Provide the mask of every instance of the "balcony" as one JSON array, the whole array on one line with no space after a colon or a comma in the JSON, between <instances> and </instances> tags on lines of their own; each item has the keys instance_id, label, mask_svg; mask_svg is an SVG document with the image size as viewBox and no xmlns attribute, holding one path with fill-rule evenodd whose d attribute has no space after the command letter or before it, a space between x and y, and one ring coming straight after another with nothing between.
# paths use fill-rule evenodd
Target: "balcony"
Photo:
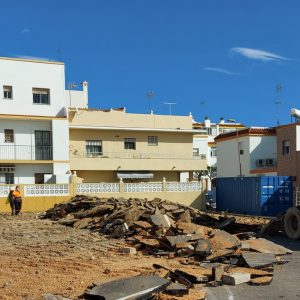
<instances>
[{"instance_id":1,"label":"balcony","mask_svg":"<svg viewBox=\"0 0 300 300\"><path fill-rule=\"evenodd\" d=\"M0 148L0 161L25 161L48 160L52 160L53 158L53 150L52 146L41 146L21 145L1 145Z\"/></svg>"},{"instance_id":2,"label":"balcony","mask_svg":"<svg viewBox=\"0 0 300 300\"><path fill-rule=\"evenodd\" d=\"M206 155L197 155L182 153L141 153L133 151L119 152L97 152L89 153L83 152L81 153L76 150L75 151L71 151L70 158L72 169L77 170L170 170L177 171L184 170L189 171L206 169Z\"/></svg>"}]
</instances>

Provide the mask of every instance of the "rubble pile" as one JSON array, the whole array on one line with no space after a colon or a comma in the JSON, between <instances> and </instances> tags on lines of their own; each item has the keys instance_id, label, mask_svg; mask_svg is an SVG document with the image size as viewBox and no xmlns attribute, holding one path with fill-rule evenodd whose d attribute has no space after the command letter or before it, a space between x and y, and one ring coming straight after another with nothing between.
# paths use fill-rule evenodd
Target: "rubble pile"
<instances>
[{"instance_id":1,"label":"rubble pile","mask_svg":"<svg viewBox=\"0 0 300 300\"><path fill-rule=\"evenodd\" d=\"M253 224L236 222L236 218L216 217L195 209L156 198L150 201L144 199L100 198L78 195L68 202L62 203L47 211L43 217L58 221L62 225L71 226L78 229L86 229L106 235L112 238L124 238L128 246L119 250L130 255L136 255L139 251L145 254L168 259L177 259L181 267L171 269L167 266L154 264L153 276L158 276L167 280L162 280L161 289L158 289L161 299L168 299L162 293L174 296L182 296L190 293L190 289L199 285L203 285L212 287L224 284L236 285L246 282L253 285L261 285L268 284L272 281L274 264L282 264L286 262L283 255L293 253L290 250L258 236L258 232L261 232L262 225L257 222ZM86 299L91 299L96 295L101 296L104 291L109 294L109 286L106 282L105 287L97 286L86 292ZM141 278L136 277L133 281L141 281ZM152 277L154 282L160 279ZM112 286L120 283L112 282ZM122 294L120 298L128 296Z\"/></svg>"}]
</instances>

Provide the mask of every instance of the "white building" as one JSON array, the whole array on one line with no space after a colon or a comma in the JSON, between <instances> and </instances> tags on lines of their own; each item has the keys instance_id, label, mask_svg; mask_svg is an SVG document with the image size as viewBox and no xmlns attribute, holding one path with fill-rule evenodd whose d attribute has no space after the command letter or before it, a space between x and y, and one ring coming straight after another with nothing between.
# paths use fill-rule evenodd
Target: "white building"
<instances>
[{"instance_id":1,"label":"white building","mask_svg":"<svg viewBox=\"0 0 300 300\"><path fill-rule=\"evenodd\" d=\"M277 153L277 145L276 128L251 127L236 132L232 132L219 135L215 139L217 146L218 159L217 162L217 177L256 176L262 176L266 175L270 176L277 175L276 163Z\"/></svg>"},{"instance_id":2,"label":"white building","mask_svg":"<svg viewBox=\"0 0 300 300\"><path fill-rule=\"evenodd\" d=\"M68 181L69 165L69 134L67 114L67 108L70 102L70 96L81 93L82 97L81 103L76 96L76 106L85 107L87 102L87 86L85 82L83 92L65 91L65 66L62 62L43 61L0 57L0 101L1 105L0 114L0 183L24 183L28 184L50 182L62 183Z\"/></svg>"}]
</instances>

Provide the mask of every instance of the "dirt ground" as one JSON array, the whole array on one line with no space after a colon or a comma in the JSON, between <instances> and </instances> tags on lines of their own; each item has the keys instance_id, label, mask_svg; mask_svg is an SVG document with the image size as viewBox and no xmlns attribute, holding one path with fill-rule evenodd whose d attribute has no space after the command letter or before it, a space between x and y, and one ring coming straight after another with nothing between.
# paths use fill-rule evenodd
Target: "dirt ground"
<instances>
[{"instance_id":1,"label":"dirt ground","mask_svg":"<svg viewBox=\"0 0 300 300\"><path fill-rule=\"evenodd\" d=\"M119 253L119 249L125 244L119 240L107 239L99 234L63 226L48 220L40 220L37 214L23 214L19 216L12 216L5 214L0 214L0 299L24 299L28 300L43 299L43 294L49 293L61 295L68 298L76 299L94 282L103 282L118 278L153 273L152 263L156 263L175 268L180 263L175 260L167 260L163 258L155 258L146 256L140 253L132 256L125 254Z\"/></svg>"}]
</instances>

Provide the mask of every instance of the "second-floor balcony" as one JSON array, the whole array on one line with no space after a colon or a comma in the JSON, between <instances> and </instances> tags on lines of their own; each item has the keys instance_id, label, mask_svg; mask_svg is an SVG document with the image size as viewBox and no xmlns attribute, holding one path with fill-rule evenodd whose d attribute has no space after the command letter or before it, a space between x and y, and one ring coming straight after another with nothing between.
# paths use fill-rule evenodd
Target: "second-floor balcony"
<instances>
[{"instance_id":1,"label":"second-floor balcony","mask_svg":"<svg viewBox=\"0 0 300 300\"><path fill-rule=\"evenodd\" d=\"M115 170L124 171L128 170L145 171L145 170L160 171L172 170L173 171L184 171L203 170L207 168L207 164L205 155L194 156L193 153L143 153L132 150L121 152L82 152L71 150L70 155L70 161L72 169L77 170Z\"/></svg>"},{"instance_id":2,"label":"second-floor balcony","mask_svg":"<svg viewBox=\"0 0 300 300\"><path fill-rule=\"evenodd\" d=\"M83 152L81 153L76 150L71 152L71 156L75 158L101 158L103 159L108 158L117 159L115 158L126 159L188 159L195 160L199 159L204 160L206 159L206 155L202 154L198 154L196 155L192 153L190 155L185 153L149 153L129 152L131 151L125 152Z\"/></svg>"},{"instance_id":3,"label":"second-floor balcony","mask_svg":"<svg viewBox=\"0 0 300 300\"><path fill-rule=\"evenodd\" d=\"M20 145L0 145L0 161L21 161L48 160L52 160L53 158L53 147L51 146L42 146Z\"/></svg>"}]
</instances>

